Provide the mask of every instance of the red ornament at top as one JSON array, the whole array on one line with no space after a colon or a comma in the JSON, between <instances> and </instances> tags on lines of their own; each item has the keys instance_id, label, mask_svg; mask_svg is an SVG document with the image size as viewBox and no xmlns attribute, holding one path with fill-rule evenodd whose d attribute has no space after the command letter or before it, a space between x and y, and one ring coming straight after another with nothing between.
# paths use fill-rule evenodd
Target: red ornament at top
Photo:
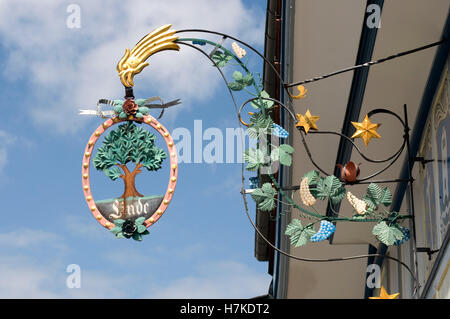
<instances>
[{"instance_id":1,"label":"red ornament at top","mask_svg":"<svg viewBox=\"0 0 450 319\"><path fill-rule=\"evenodd\" d=\"M133 99L125 99L127 100L123 103L122 107L124 111L127 115L136 115L137 112L139 107L134 101Z\"/></svg>"}]
</instances>

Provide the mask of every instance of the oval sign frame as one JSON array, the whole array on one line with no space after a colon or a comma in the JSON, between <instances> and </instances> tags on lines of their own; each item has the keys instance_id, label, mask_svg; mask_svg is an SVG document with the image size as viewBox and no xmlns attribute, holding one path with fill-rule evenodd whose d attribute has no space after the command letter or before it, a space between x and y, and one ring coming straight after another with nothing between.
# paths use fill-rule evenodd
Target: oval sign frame
<instances>
[{"instance_id":1,"label":"oval sign frame","mask_svg":"<svg viewBox=\"0 0 450 319\"><path fill-rule=\"evenodd\" d=\"M166 192L160 205L153 215L146 220L143 225L147 228L154 224L163 214L167 208L173 196L177 182L178 168L177 164L178 162L177 154L173 139L167 129L154 118L146 114L142 119L134 118L120 119L116 117L106 120L103 124L99 126L91 136L87 145L83 156L82 171L82 183L84 196L92 214L97 221L104 227L108 229L115 227L115 225L107 220L99 211L92 196L90 184L90 163L93 149L100 136L110 127L121 122L133 121L150 125L164 138L169 152L170 164L170 176L168 186Z\"/></svg>"}]
</instances>

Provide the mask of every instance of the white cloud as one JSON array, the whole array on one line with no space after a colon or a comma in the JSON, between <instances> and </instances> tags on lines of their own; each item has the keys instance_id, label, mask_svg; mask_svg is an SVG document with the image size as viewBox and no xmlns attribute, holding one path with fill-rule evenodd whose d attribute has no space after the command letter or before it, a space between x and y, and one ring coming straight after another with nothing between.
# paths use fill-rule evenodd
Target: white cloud
<instances>
[{"instance_id":1,"label":"white cloud","mask_svg":"<svg viewBox=\"0 0 450 319\"><path fill-rule=\"evenodd\" d=\"M34 147L34 143L27 139L13 135L5 131L0 130L0 175L2 175L3 170L8 162L9 154L11 147L16 144L20 144L21 147L30 148Z\"/></svg>"},{"instance_id":2,"label":"white cloud","mask_svg":"<svg viewBox=\"0 0 450 319\"><path fill-rule=\"evenodd\" d=\"M149 255L143 253L136 250L131 249L127 247L126 249L118 250L112 250L108 251L104 254L104 258L106 259L108 263L111 263L115 265L127 266L132 265L152 265L157 264L161 261L153 254Z\"/></svg>"},{"instance_id":3,"label":"white cloud","mask_svg":"<svg viewBox=\"0 0 450 319\"><path fill-rule=\"evenodd\" d=\"M61 240L60 236L56 235L56 234L40 230L36 230L27 228L22 228L10 232L0 233L0 246L17 247L23 247L36 246L45 243L57 242Z\"/></svg>"},{"instance_id":4,"label":"white cloud","mask_svg":"<svg viewBox=\"0 0 450 319\"><path fill-rule=\"evenodd\" d=\"M37 229L27 228L22 227L9 232L4 232L0 233L0 247L4 252L21 253L29 254L33 253L42 252L53 254L57 258L65 256L68 252L69 248L64 239L64 238L57 234Z\"/></svg>"},{"instance_id":5,"label":"white cloud","mask_svg":"<svg viewBox=\"0 0 450 319\"><path fill-rule=\"evenodd\" d=\"M104 230L91 215L87 214L85 216L81 216L68 212L66 212L61 219L61 223L64 224L69 234L73 235L80 238L87 238L92 240L96 240L110 238L111 234Z\"/></svg>"},{"instance_id":6,"label":"white cloud","mask_svg":"<svg viewBox=\"0 0 450 319\"><path fill-rule=\"evenodd\" d=\"M266 294L268 290L271 278L269 275L254 271L247 266L241 263L230 261L221 261L223 262L207 263L199 268L197 273L189 276L174 280L165 284L163 287L153 287L152 292L147 298L161 298L165 299L186 298L193 299L197 298L214 299L221 298L225 299L236 298L249 298L261 295Z\"/></svg>"},{"instance_id":7,"label":"white cloud","mask_svg":"<svg viewBox=\"0 0 450 319\"><path fill-rule=\"evenodd\" d=\"M53 273L35 263L32 267L27 258L19 257L10 257L0 256L0 298L58 298L58 294L44 287L45 283L53 279Z\"/></svg>"},{"instance_id":8,"label":"white cloud","mask_svg":"<svg viewBox=\"0 0 450 319\"><path fill-rule=\"evenodd\" d=\"M2 172L4 167L6 166L7 160L7 149L4 147L0 147L0 173Z\"/></svg>"},{"instance_id":9,"label":"white cloud","mask_svg":"<svg viewBox=\"0 0 450 319\"><path fill-rule=\"evenodd\" d=\"M126 252L113 250L104 252L103 256L111 267L100 271L85 267L81 262L81 288L70 289L66 285L66 280L70 274L66 270L71 258L63 238L53 233L30 228L7 233L0 233L0 247L2 251L0 258L0 298L164 298L249 298L267 293L271 278L267 273L254 270L242 262L230 261L203 262L193 267L193 272L186 276L177 278L177 273L163 275L175 279L161 281L157 272L152 271L144 278L137 277L132 271L114 271L119 267L134 265L146 265L151 269L164 269L166 264L174 261L173 255L169 261L164 253L155 251L150 256L139 251L127 248ZM202 244L198 244L186 249L189 255L196 252L207 248ZM42 259L41 250L46 252L45 263ZM179 256L175 260L185 260L185 256ZM33 254L27 253L26 249L33 250Z\"/></svg>"},{"instance_id":10,"label":"white cloud","mask_svg":"<svg viewBox=\"0 0 450 319\"><path fill-rule=\"evenodd\" d=\"M112 276L105 273L85 269L81 268L81 288L68 288L66 284L66 278L71 274L66 272L67 265L60 262L54 263L40 263L31 258L22 256L0 256L0 298L19 298L32 299L41 298L45 299L64 298L125 298L129 297L127 287L133 287L133 283L136 284L136 279L126 275L121 274Z\"/></svg>"},{"instance_id":11,"label":"white cloud","mask_svg":"<svg viewBox=\"0 0 450 319\"><path fill-rule=\"evenodd\" d=\"M264 19L254 19L255 15L263 18L263 13L244 6L241 0L218 1L198 0L194 2L175 0L166 2L141 0L131 2L119 1L77 1L81 9L81 29L70 29L66 28L66 7L70 4L59 1L3 0L0 4L0 33L2 44L9 52L4 75L5 80L28 80L32 85L34 104L32 111L35 122L41 125L54 124L50 126L62 132L74 132L82 127L84 121L77 114L77 109L93 106L99 98L121 98L124 93L115 69L116 63L123 55L125 48L130 48L144 35L162 24L172 23L174 29L193 28L203 28L222 32L239 37L251 43L261 45L263 41ZM179 51L156 55L149 60L150 64L143 73L136 76L136 90L143 94L160 95L165 99L182 98L184 108L191 103L212 97L221 80L218 74L206 59L191 49L184 47ZM173 117L176 112L176 111L167 112Z\"/></svg>"}]
</instances>

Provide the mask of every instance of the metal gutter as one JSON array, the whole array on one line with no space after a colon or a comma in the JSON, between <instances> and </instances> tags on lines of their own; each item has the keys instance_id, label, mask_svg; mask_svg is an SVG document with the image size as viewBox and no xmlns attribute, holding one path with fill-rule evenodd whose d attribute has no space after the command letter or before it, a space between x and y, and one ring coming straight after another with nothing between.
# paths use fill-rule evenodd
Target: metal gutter
<instances>
[{"instance_id":1,"label":"metal gutter","mask_svg":"<svg viewBox=\"0 0 450 319\"><path fill-rule=\"evenodd\" d=\"M282 54L282 38L283 34L282 29L282 16L283 0L268 0L267 5L266 23L264 53L265 58L274 65L277 72L281 73L281 67L280 62ZM277 280L279 271L276 259L275 250L255 232L255 257L260 261L268 261L268 273L273 276L268 295L273 297L276 290L276 284L273 282ZM256 226L267 239L277 247L280 240L277 228L277 219L279 215L279 207L269 213L256 210ZM263 63L263 86L265 91L272 97L276 99L281 100L280 94L283 88L277 75L273 68ZM272 117L275 123L282 122L280 106L273 111ZM259 175L261 183L270 182L272 181L266 176ZM281 183L283 171L274 174L274 177Z\"/></svg>"},{"instance_id":2,"label":"metal gutter","mask_svg":"<svg viewBox=\"0 0 450 319\"><path fill-rule=\"evenodd\" d=\"M354 128L351 124L351 121L358 121L362 105L368 76L370 68L365 68L355 69L349 95L348 102L341 132L343 135L350 136ZM366 23L368 16L373 13L365 12L358 51L355 65L366 63L372 59L378 28L369 28ZM337 155L335 163L344 165L346 163L350 160L352 152L352 145L345 139L341 137L339 144ZM380 14L382 11L384 0L367 0L366 7L373 4L380 6ZM332 212L329 202L327 209L326 216L332 216L336 215ZM334 176L340 176L340 171L338 167L334 167ZM340 207L340 203L333 206L335 212L339 212ZM331 245L333 241L333 234L329 239Z\"/></svg>"},{"instance_id":3,"label":"metal gutter","mask_svg":"<svg viewBox=\"0 0 450 319\"><path fill-rule=\"evenodd\" d=\"M282 0L281 21L280 71L280 73L285 83L289 83L292 79L293 47L293 41L288 40L293 38L295 10L295 0ZM287 298L287 294L289 274L289 257L276 252L275 257L274 284L274 298L281 299ZM290 252L290 244L288 239L284 234L284 230L290 221L290 214L280 214L280 212L290 211L290 206L279 203L277 216L276 231L276 247L286 252ZM280 119L281 125L289 132L289 136L284 142L292 146L294 130L289 114L282 108L280 111ZM279 181L280 185L292 185L292 168L280 165ZM284 90L280 82L280 101L292 108Z\"/></svg>"},{"instance_id":4,"label":"metal gutter","mask_svg":"<svg viewBox=\"0 0 450 319\"><path fill-rule=\"evenodd\" d=\"M276 7L278 0L267 0L267 7L265 33L264 56L270 62L274 61L276 54L276 38L277 32L275 24L275 18ZM258 261L268 261L268 273L273 275L274 255L274 251L255 231L255 256ZM271 221L267 212L261 212L256 208L256 218L255 222L256 226L266 238L273 242L275 241L275 223ZM263 87L271 96L276 97L276 91L277 85L276 76L272 69L264 63L263 66ZM261 183L268 182L267 180L263 180L261 176Z\"/></svg>"},{"instance_id":5,"label":"metal gutter","mask_svg":"<svg viewBox=\"0 0 450 319\"><path fill-rule=\"evenodd\" d=\"M426 118L430 112L435 94L441 79L444 68L449 56L450 45L450 41L447 41L439 46L435 55L426 86L416 118L410 141L410 151L411 157L415 157L419 150L420 144L424 131L424 127L423 123L420 119ZM403 182L397 184L394 194L393 201L391 208L394 211L399 211L407 188L407 182ZM401 168L400 179L406 178L409 174L408 168L409 166L413 167L414 163L411 159L405 158ZM450 38L450 15L448 15L446 21L444 29L442 34L441 39L446 39ZM385 255L388 247L381 243L378 248L378 251ZM381 267L385 257L377 257L375 262ZM429 284L427 283L425 287Z\"/></svg>"}]
</instances>

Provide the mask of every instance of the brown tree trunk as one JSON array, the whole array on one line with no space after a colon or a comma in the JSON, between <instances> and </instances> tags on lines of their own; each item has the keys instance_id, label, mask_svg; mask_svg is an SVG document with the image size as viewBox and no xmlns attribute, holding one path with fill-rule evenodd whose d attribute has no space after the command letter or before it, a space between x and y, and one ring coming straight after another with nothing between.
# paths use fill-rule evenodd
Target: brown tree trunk
<instances>
[{"instance_id":1,"label":"brown tree trunk","mask_svg":"<svg viewBox=\"0 0 450 319\"><path fill-rule=\"evenodd\" d=\"M141 194L136 190L135 183L135 179L136 175L142 172L141 167L143 167L143 165L139 163L138 163L135 168L131 173L126 165L115 164L118 166L123 170L124 174L120 175L124 182L124 193L120 196L123 200L123 207L122 216L125 220L126 212L126 199L129 197L141 197L145 196Z\"/></svg>"}]
</instances>

